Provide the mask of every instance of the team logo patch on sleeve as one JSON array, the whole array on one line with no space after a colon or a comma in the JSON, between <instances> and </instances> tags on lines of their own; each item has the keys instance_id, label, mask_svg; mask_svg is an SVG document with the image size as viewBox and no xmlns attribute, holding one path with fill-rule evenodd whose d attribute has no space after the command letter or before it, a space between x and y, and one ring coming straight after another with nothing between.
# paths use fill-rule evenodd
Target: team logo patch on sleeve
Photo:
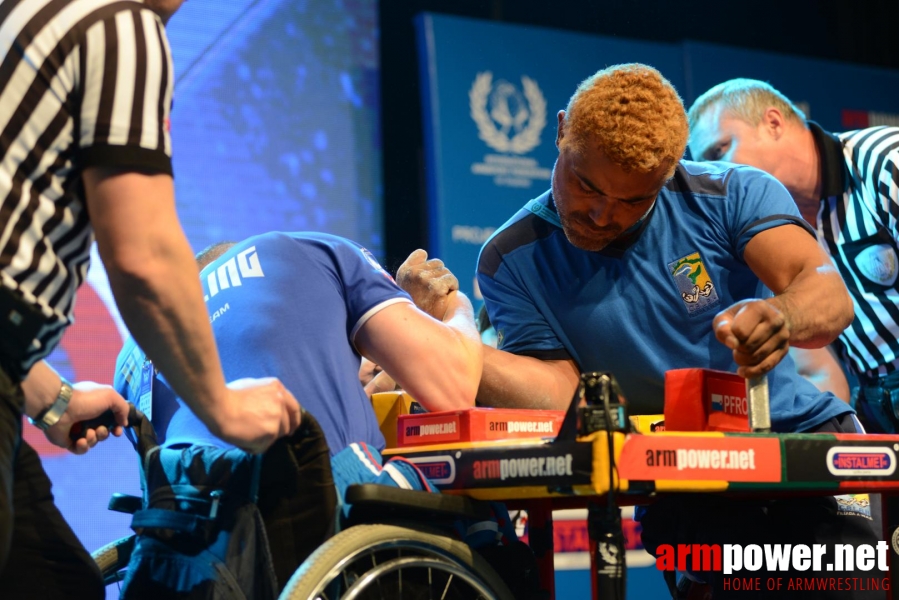
<instances>
[{"instance_id":1,"label":"team logo patch on sleeve","mask_svg":"<svg viewBox=\"0 0 899 600\"><path fill-rule=\"evenodd\" d=\"M391 281L395 281L391 275L384 269L373 255L369 250L365 248L360 248L361 252L366 261L378 272L384 276Z\"/></svg>"},{"instance_id":2,"label":"team logo patch on sleeve","mask_svg":"<svg viewBox=\"0 0 899 600\"><path fill-rule=\"evenodd\" d=\"M673 277L689 315L701 313L719 304L720 302L715 286L710 277L699 253L695 252L668 264L669 271Z\"/></svg>"}]
</instances>

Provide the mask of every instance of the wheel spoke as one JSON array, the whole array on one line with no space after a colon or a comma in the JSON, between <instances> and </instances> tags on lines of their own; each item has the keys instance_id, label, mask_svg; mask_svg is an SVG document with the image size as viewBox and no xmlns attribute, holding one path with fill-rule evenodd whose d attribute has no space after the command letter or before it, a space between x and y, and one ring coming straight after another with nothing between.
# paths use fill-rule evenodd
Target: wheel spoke
<instances>
[{"instance_id":1,"label":"wheel spoke","mask_svg":"<svg viewBox=\"0 0 899 600\"><path fill-rule=\"evenodd\" d=\"M350 571L346 570L341 573L342 580L343 578L344 589L348 588L350 585L349 579L348 581L349 572Z\"/></svg>"},{"instance_id":2,"label":"wheel spoke","mask_svg":"<svg viewBox=\"0 0 899 600\"><path fill-rule=\"evenodd\" d=\"M445 600L446 596L448 592L453 578L453 574L449 574L446 585L442 594L440 600Z\"/></svg>"},{"instance_id":3,"label":"wheel spoke","mask_svg":"<svg viewBox=\"0 0 899 600\"><path fill-rule=\"evenodd\" d=\"M377 579L377 584L380 597L385 597L381 581ZM378 563L374 552L372 552L371 557L372 564L373 568L377 567Z\"/></svg>"}]
</instances>

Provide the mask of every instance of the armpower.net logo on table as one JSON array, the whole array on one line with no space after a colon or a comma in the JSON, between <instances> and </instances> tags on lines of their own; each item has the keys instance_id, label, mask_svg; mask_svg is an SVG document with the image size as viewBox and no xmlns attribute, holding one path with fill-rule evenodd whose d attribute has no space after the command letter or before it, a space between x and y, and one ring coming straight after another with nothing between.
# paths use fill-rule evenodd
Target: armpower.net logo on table
<instances>
[{"instance_id":1,"label":"armpower.net logo on table","mask_svg":"<svg viewBox=\"0 0 899 600\"><path fill-rule=\"evenodd\" d=\"M741 450L687 449L647 449L645 453L647 467L673 467L680 471L687 469L752 470L756 470L755 449Z\"/></svg>"},{"instance_id":2,"label":"armpower.net logo on table","mask_svg":"<svg viewBox=\"0 0 899 600\"><path fill-rule=\"evenodd\" d=\"M697 438L650 436L632 436L624 447L618 461L619 474L622 478L633 481L683 480L741 482L781 482L781 447L777 439L752 439L737 437L717 437Z\"/></svg>"},{"instance_id":3,"label":"armpower.net logo on table","mask_svg":"<svg viewBox=\"0 0 899 600\"><path fill-rule=\"evenodd\" d=\"M459 425L454 421L450 421L445 423L440 423L417 425L410 425L405 427L405 435L408 437L416 436L421 437L450 434L456 434Z\"/></svg>"},{"instance_id":4,"label":"armpower.net logo on table","mask_svg":"<svg viewBox=\"0 0 899 600\"><path fill-rule=\"evenodd\" d=\"M572 462L573 458L571 454L552 457L530 457L489 460L476 460L473 464L473 476L475 480L492 479L503 481L511 479L568 476L573 475Z\"/></svg>"}]
</instances>

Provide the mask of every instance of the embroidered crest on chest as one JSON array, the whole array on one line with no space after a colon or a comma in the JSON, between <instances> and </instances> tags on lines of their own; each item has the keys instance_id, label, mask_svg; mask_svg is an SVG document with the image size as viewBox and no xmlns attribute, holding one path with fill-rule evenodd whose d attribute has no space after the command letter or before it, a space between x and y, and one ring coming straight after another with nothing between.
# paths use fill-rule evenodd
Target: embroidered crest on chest
<instances>
[{"instance_id":1,"label":"embroidered crest on chest","mask_svg":"<svg viewBox=\"0 0 899 600\"><path fill-rule=\"evenodd\" d=\"M716 288L702 259L699 252L694 252L668 264L668 270L673 278L689 315L701 313L719 304L720 300Z\"/></svg>"}]
</instances>

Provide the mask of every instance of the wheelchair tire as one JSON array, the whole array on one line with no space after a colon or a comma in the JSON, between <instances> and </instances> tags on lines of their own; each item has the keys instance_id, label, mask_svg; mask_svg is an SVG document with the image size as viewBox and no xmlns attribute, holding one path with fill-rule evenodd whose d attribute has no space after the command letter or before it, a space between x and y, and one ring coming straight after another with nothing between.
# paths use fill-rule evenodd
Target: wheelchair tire
<instances>
[{"instance_id":1,"label":"wheelchair tire","mask_svg":"<svg viewBox=\"0 0 899 600\"><path fill-rule=\"evenodd\" d=\"M465 544L438 531L415 524L404 525L366 524L351 527L337 534L315 551L296 571L280 596L280 600L371 600L385 598L400 600L437 597L494 600L513 600L512 594L497 573L480 555ZM459 586L468 591L447 595L447 590L458 590ZM407 589L403 589L403 569L407 572ZM421 594L422 585L427 585L428 595ZM429 592L434 589L442 591L434 597Z\"/></svg>"},{"instance_id":2,"label":"wheelchair tire","mask_svg":"<svg viewBox=\"0 0 899 600\"><path fill-rule=\"evenodd\" d=\"M104 583L107 586L121 581L124 577L124 570L127 566L130 560L134 547L136 538L134 535L122 538L104 546L92 553L92 557L99 568L103 577Z\"/></svg>"}]
</instances>

